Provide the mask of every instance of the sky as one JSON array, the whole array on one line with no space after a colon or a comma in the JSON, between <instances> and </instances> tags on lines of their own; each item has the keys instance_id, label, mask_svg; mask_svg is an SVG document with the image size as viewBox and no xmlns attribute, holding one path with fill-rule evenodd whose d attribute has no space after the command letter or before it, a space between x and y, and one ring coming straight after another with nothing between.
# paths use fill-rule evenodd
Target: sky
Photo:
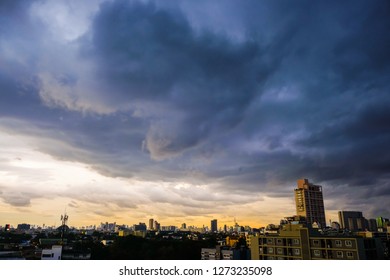
<instances>
[{"instance_id":1,"label":"sky","mask_svg":"<svg viewBox=\"0 0 390 280\"><path fill-rule=\"evenodd\" d=\"M0 223L60 225L60 215L67 211L72 226L92 225L107 221L130 225L153 218L163 225L209 225L211 219L218 219L219 226L233 224L235 218L240 225L263 226L295 214L294 193L297 179L305 178L323 187L327 220L337 221L337 210L362 211L366 218L381 216L390 217L390 3L386 1L265 1L197 1L57 0L6 0L0 2Z\"/></svg>"}]
</instances>

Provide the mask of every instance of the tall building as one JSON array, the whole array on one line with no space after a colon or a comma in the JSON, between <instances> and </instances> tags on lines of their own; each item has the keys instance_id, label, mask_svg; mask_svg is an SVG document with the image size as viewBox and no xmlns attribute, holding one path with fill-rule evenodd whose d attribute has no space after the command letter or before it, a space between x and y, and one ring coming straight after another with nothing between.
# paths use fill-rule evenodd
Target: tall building
<instances>
[{"instance_id":1,"label":"tall building","mask_svg":"<svg viewBox=\"0 0 390 280\"><path fill-rule=\"evenodd\" d=\"M338 214L341 228L346 229L352 231L358 231L365 230L366 228L366 220L363 216L363 213L358 211L339 211Z\"/></svg>"},{"instance_id":2,"label":"tall building","mask_svg":"<svg viewBox=\"0 0 390 280\"><path fill-rule=\"evenodd\" d=\"M211 232L217 232L218 230L217 223L217 219L213 219L212 221L211 219Z\"/></svg>"},{"instance_id":3,"label":"tall building","mask_svg":"<svg viewBox=\"0 0 390 280\"><path fill-rule=\"evenodd\" d=\"M149 230L154 230L154 219L150 218L152 219L149 219Z\"/></svg>"},{"instance_id":4,"label":"tall building","mask_svg":"<svg viewBox=\"0 0 390 280\"><path fill-rule=\"evenodd\" d=\"M296 210L297 215L305 217L307 222L310 224L317 223L320 228L325 228L326 224L324 205L323 199L322 186L316 185L309 183L308 179L298 179L297 182L297 187L294 191L295 194Z\"/></svg>"},{"instance_id":5,"label":"tall building","mask_svg":"<svg viewBox=\"0 0 390 280\"><path fill-rule=\"evenodd\" d=\"M160 229L160 223L159 223L156 221L154 221L154 230L159 231Z\"/></svg>"}]
</instances>

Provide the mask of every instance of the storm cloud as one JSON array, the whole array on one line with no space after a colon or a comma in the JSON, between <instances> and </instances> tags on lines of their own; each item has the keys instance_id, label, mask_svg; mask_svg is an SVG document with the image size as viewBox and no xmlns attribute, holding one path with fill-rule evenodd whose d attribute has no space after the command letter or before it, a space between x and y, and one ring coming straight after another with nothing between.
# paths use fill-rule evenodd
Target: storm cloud
<instances>
[{"instance_id":1,"label":"storm cloud","mask_svg":"<svg viewBox=\"0 0 390 280\"><path fill-rule=\"evenodd\" d=\"M71 6L58 6L58 10L70 18L72 10L84 16L82 30L71 22L52 24L46 19L47 1L3 1L0 5L1 26L0 31L0 129L4 133L29 137L32 148L60 160L81 163L107 177L171 184L185 182L192 185L192 191L177 191L169 187L170 197L163 196L156 187L146 190L142 203L148 200L191 208L198 204L202 214L212 213L210 201L230 200L232 204L245 203L254 193L261 202L261 196L291 198L296 179L304 177L323 185L328 210L360 210L370 217L376 215L390 216L390 210L383 202L389 199L390 141L390 52L390 4L386 1L315 1L243 1L226 1L223 6L217 1L199 1L195 3L183 1L115 1L96 1L91 8L71 0ZM27 205L31 202L16 190L14 194L1 197L13 205ZM118 207L137 209L137 202L111 196ZM75 199L71 191L59 194ZM76 208L80 203L72 200L70 207ZM92 203L86 195L82 200ZM116 194L114 185L109 192ZM192 199L183 203L186 196Z\"/></svg>"}]
</instances>

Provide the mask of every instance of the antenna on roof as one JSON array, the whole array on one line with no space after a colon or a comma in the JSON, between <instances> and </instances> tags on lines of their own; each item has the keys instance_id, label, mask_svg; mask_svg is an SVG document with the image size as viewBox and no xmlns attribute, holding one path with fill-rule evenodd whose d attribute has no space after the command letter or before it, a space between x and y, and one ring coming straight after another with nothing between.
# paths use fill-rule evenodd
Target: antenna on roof
<instances>
[{"instance_id":1,"label":"antenna on roof","mask_svg":"<svg viewBox=\"0 0 390 280\"><path fill-rule=\"evenodd\" d=\"M65 215L61 215L61 219L62 223L61 228L61 241L63 244L63 240L64 238L66 225L69 217L66 213L66 208L64 214Z\"/></svg>"}]
</instances>

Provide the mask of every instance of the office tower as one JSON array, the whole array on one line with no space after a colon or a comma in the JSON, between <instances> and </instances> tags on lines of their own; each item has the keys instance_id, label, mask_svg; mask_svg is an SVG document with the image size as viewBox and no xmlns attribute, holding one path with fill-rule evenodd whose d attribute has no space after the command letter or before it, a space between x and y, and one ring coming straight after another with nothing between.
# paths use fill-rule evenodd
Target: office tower
<instances>
[{"instance_id":1,"label":"office tower","mask_svg":"<svg viewBox=\"0 0 390 280\"><path fill-rule=\"evenodd\" d=\"M358 211L339 211L338 213L340 225L341 225L341 228L346 229L351 231L355 231L366 230L365 219L363 216L363 213Z\"/></svg>"},{"instance_id":2,"label":"office tower","mask_svg":"<svg viewBox=\"0 0 390 280\"><path fill-rule=\"evenodd\" d=\"M156 221L154 221L154 230L159 231L160 229L160 223L159 223Z\"/></svg>"},{"instance_id":3,"label":"office tower","mask_svg":"<svg viewBox=\"0 0 390 280\"><path fill-rule=\"evenodd\" d=\"M326 225L325 213L323 200L322 187L318 185L315 185L309 182L308 179L298 179L297 182L297 187L294 191L295 194L296 210L298 216L302 216L306 218L307 223L312 224L315 222L318 224L319 228L324 228Z\"/></svg>"},{"instance_id":4,"label":"office tower","mask_svg":"<svg viewBox=\"0 0 390 280\"><path fill-rule=\"evenodd\" d=\"M154 219L149 219L149 230L154 230Z\"/></svg>"},{"instance_id":5,"label":"office tower","mask_svg":"<svg viewBox=\"0 0 390 280\"><path fill-rule=\"evenodd\" d=\"M211 232L217 232L218 230L217 223L217 219L213 219L212 221L211 219Z\"/></svg>"}]
</instances>

